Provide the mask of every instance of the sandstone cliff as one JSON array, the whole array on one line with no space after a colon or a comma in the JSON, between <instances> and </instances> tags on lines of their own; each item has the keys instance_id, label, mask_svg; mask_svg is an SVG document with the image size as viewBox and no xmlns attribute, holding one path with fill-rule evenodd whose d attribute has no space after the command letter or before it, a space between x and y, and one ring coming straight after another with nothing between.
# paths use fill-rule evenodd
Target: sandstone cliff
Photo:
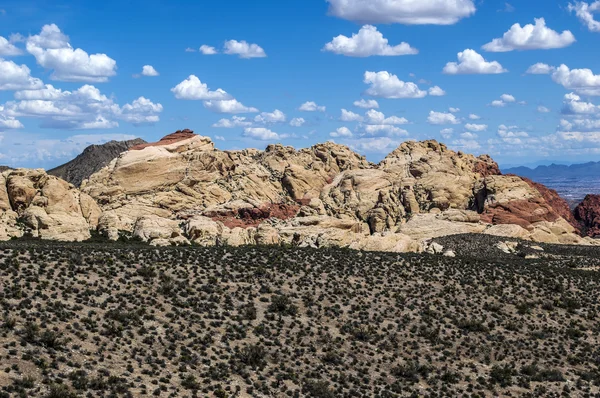
<instances>
[{"instance_id":1,"label":"sandstone cliff","mask_svg":"<svg viewBox=\"0 0 600 398\"><path fill-rule=\"evenodd\" d=\"M587 195L583 202L578 205L574 211L575 218L580 222L584 233L591 237L600 237L600 195Z\"/></svg>"},{"instance_id":2,"label":"sandstone cliff","mask_svg":"<svg viewBox=\"0 0 600 398\"><path fill-rule=\"evenodd\" d=\"M90 236L90 231L97 227L101 211L98 205L89 195L82 193L72 185L61 179L47 174L42 170L17 169L5 171L0 174L0 240L4 240L25 235L51 240L78 241L87 240Z\"/></svg>"},{"instance_id":3,"label":"sandstone cliff","mask_svg":"<svg viewBox=\"0 0 600 398\"><path fill-rule=\"evenodd\" d=\"M125 232L155 244L228 244L232 245L284 243L315 246L345 246L359 249L400 251L421 250L426 239L456 233L488 233L556 243L587 243L567 220L561 200L529 182L515 176L501 176L496 163L486 155L478 157L450 150L444 145L434 141L404 143L376 166L344 146L328 142L300 150L280 145L270 145L263 151L252 149L233 151L216 150L211 140L184 129L156 143L138 146L122 154L83 183L81 189L97 201L103 211L97 230L113 240Z\"/></svg>"}]
</instances>

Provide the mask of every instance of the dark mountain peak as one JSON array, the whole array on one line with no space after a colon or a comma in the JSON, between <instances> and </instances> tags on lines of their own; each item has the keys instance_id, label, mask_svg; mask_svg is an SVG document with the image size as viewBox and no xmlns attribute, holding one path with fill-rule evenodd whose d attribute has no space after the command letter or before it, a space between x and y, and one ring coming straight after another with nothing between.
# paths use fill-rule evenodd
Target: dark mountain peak
<instances>
[{"instance_id":1,"label":"dark mountain peak","mask_svg":"<svg viewBox=\"0 0 600 398\"><path fill-rule=\"evenodd\" d=\"M87 146L81 154L71 161L48 171L48 174L54 175L67 181L78 187L79 187L84 180L107 165L122 153L136 146L145 144L147 142L137 137L136 139L124 141L110 141L104 144Z\"/></svg>"}]
</instances>

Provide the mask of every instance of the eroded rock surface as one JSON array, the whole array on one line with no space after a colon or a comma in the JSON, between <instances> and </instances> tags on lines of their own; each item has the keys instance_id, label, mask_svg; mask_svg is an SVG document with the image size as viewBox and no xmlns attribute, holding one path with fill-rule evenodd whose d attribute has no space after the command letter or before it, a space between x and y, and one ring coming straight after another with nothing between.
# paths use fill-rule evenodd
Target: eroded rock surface
<instances>
[{"instance_id":1,"label":"eroded rock surface","mask_svg":"<svg viewBox=\"0 0 600 398\"><path fill-rule=\"evenodd\" d=\"M376 166L344 146L328 142L300 150L280 145L270 145L263 151L252 149L233 151L216 150L211 140L184 129L156 143L140 146L122 154L106 167L90 177L82 186L82 190L97 200L103 211L98 230L114 239L122 230L157 244L182 243L179 235L199 244L229 244L233 245L286 243L304 246L342 246L372 250L423 251L424 240L455 233L486 233L552 242L584 242L552 202L555 198L540 192L536 186L516 176L502 176L496 163L488 156L477 157L452 150L435 141L405 142ZM165 224L165 234L156 234L160 218L173 221ZM181 233L175 234L178 225Z\"/></svg>"},{"instance_id":2,"label":"eroded rock surface","mask_svg":"<svg viewBox=\"0 0 600 398\"><path fill-rule=\"evenodd\" d=\"M44 239L66 241L81 241L90 238L90 230L97 228L101 212L99 206L89 195L82 193L71 184L56 177L48 175L42 170L17 169L6 171L0 174L0 240L6 240L26 234Z\"/></svg>"},{"instance_id":3,"label":"eroded rock surface","mask_svg":"<svg viewBox=\"0 0 600 398\"><path fill-rule=\"evenodd\" d=\"M574 213L575 218L581 223L583 232L590 237L600 237L600 195L587 195L583 202L575 208Z\"/></svg>"}]
</instances>

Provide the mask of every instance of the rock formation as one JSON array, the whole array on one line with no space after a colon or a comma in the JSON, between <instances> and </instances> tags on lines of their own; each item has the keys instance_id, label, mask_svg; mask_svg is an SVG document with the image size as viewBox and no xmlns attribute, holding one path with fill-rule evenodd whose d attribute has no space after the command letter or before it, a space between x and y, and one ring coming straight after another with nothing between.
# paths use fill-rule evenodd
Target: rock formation
<instances>
[{"instance_id":1,"label":"rock formation","mask_svg":"<svg viewBox=\"0 0 600 398\"><path fill-rule=\"evenodd\" d=\"M329 142L300 150L280 145L270 145L263 151L252 149L233 151L217 151L210 139L183 129L155 143L137 146L122 154L82 184L81 190L95 199L103 210L98 228L105 236L115 239L124 232L155 244L180 244L189 241L204 245L219 244L241 245L282 243L313 246L340 246L369 250L414 251L423 249L423 242L435 237L458 233L484 233L557 243L590 243L578 236L560 200L551 192L515 176L502 176L496 163L488 156L477 157L454 151L435 141L405 142L376 166L344 146Z\"/></svg>"},{"instance_id":2,"label":"rock formation","mask_svg":"<svg viewBox=\"0 0 600 398\"><path fill-rule=\"evenodd\" d=\"M56 176L78 187L80 186L82 181L88 178L94 173L106 166L121 153L133 147L147 143L143 140L138 138L133 140L123 141L111 141L101 145L92 145L88 147L78 156L70 162L47 171L48 174Z\"/></svg>"},{"instance_id":3,"label":"rock formation","mask_svg":"<svg viewBox=\"0 0 600 398\"><path fill-rule=\"evenodd\" d=\"M600 195L587 195L583 202L575 208L574 213L576 220L580 222L582 226L582 231L590 237L600 237Z\"/></svg>"},{"instance_id":4,"label":"rock formation","mask_svg":"<svg viewBox=\"0 0 600 398\"><path fill-rule=\"evenodd\" d=\"M81 241L90 238L90 231L97 227L101 211L99 207L91 197L81 192L72 185L61 179L47 174L42 170L17 169L6 171L0 174L0 240L4 240L25 235L51 240L74 241Z\"/></svg>"}]
</instances>

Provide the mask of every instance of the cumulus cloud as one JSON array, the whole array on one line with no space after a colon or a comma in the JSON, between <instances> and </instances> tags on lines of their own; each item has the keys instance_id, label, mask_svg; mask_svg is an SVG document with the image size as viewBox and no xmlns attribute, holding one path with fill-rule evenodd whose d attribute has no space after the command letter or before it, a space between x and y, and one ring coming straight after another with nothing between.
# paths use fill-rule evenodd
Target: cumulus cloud
<instances>
[{"instance_id":1,"label":"cumulus cloud","mask_svg":"<svg viewBox=\"0 0 600 398\"><path fill-rule=\"evenodd\" d=\"M14 117L3 115L4 107L0 105L0 131L6 130L9 129L19 129L24 127L22 123ZM0 142L2 141L0 138Z\"/></svg>"},{"instance_id":2,"label":"cumulus cloud","mask_svg":"<svg viewBox=\"0 0 600 398\"><path fill-rule=\"evenodd\" d=\"M569 69L567 65L562 64L552 72L551 76L552 80L569 90L573 90L581 95L600 96L600 75L596 75L589 69Z\"/></svg>"},{"instance_id":3,"label":"cumulus cloud","mask_svg":"<svg viewBox=\"0 0 600 398\"><path fill-rule=\"evenodd\" d=\"M445 128L440 131L441 136L445 139L450 139L454 132L454 129L452 128Z\"/></svg>"},{"instance_id":4,"label":"cumulus cloud","mask_svg":"<svg viewBox=\"0 0 600 398\"><path fill-rule=\"evenodd\" d=\"M142 73L140 73L144 76L152 77L159 76L159 74L152 65L144 65L142 69Z\"/></svg>"},{"instance_id":5,"label":"cumulus cloud","mask_svg":"<svg viewBox=\"0 0 600 398\"><path fill-rule=\"evenodd\" d=\"M190 75L189 77L171 89L177 99L190 100L227 100L233 98L227 92L219 88L215 91L210 91L207 84L201 82L199 78L194 75Z\"/></svg>"},{"instance_id":6,"label":"cumulus cloud","mask_svg":"<svg viewBox=\"0 0 600 398\"><path fill-rule=\"evenodd\" d=\"M555 70L555 68L546 64L542 63L537 63L531 66L530 66L526 72L528 74L549 74Z\"/></svg>"},{"instance_id":7,"label":"cumulus cloud","mask_svg":"<svg viewBox=\"0 0 600 398\"><path fill-rule=\"evenodd\" d=\"M51 77L52 80L82 82L106 82L108 79L116 74L117 65L115 60L102 53L90 54L79 48L75 49L70 45L68 36L64 35L55 24L44 25L39 35L30 36L27 40L26 45L27 51L35 57L38 64L47 69L53 70Z\"/></svg>"},{"instance_id":8,"label":"cumulus cloud","mask_svg":"<svg viewBox=\"0 0 600 398\"><path fill-rule=\"evenodd\" d=\"M417 1L411 0L326 0L329 4L329 14L339 18L362 23L397 23L411 25L431 24L438 25L449 25L457 23L460 19L468 17L475 13L476 9L473 0L421 0Z\"/></svg>"},{"instance_id":9,"label":"cumulus cloud","mask_svg":"<svg viewBox=\"0 0 600 398\"><path fill-rule=\"evenodd\" d=\"M263 58L267 56L264 50L259 45L255 44L250 44L244 40L240 41L234 40L230 40L225 42L224 49L224 53L230 55L238 55L239 58L247 59L254 58Z\"/></svg>"},{"instance_id":10,"label":"cumulus cloud","mask_svg":"<svg viewBox=\"0 0 600 398\"><path fill-rule=\"evenodd\" d=\"M395 139L388 137L377 137L375 138L368 138L354 139L349 143L349 147L355 151L362 153L382 153L386 154L392 151L398 147L402 142L401 140Z\"/></svg>"},{"instance_id":11,"label":"cumulus cloud","mask_svg":"<svg viewBox=\"0 0 600 398\"><path fill-rule=\"evenodd\" d=\"M42 80L32 77L30 69L25 65L18 65L11 61L0 58L0 90L15 90L38 89L43 87Z\"/></svg>"},{"instance_id":12,"label":"cumulus cloud","mask_svg":"<svg viewBox=\"0 0 600 398\"><path fill-rule=\"evenodd\" d=\"M465 49L464 51L457 54L459 63L453 62L447 63L443 70L443 73L455 75L456 74L499 74L508 72L499 62L495 61L488 62L477 52L471 49Z\"/></svg>"},{"instance_id":13,"label":"cumulus cloud","mask_svg":"<svg viewBox=\"0 0 600 398\"><path fill-rule=\"evenodd\" d=\"M460 112L460 109L458 108L450 107L449 110L451 113L456 113Z\"/></svg>"},{"instance_id":14,"label":"cumulus cloud","mask_svg":"<svg viewBox=\"0 0 600 398\"><path fill-rule=\"evenodd\" d=\"M378 31L376 27L371 25L366 25L361 28L357 34L353 34L350 38L343 35L338 36L324 46L323 51L332 52L336 54L354 57L385 56L390 56L411 55L418 54L418 50L412 47L405 42L393 46L389 45L388 40L384 38L382 33Z\"/></svg>"},{"instance_id":15,"label":"cumulus cloud","mask_svg":"<svg viewBox=\"0 0 600 398\"><path fill-rule=\"evenodd\" d=\"M276 140L280 139L280 135L274 132L269 129L261 127L250 127L244 129L243 136L254 139L266 141L271 140Z\"/></svg>"},{"instance_id":16,"label":"cumulus cloud","mask_svg":"<svg viewBox=\"0 0 600 398\"><path fill-rule=\"evenodd\" d=\"M540 106L537 107L537 111L540 113L547 113L551 112L549 108L540 105Z\"/></svg>"},{"instance_id":17,"label":"cumulus cloud","mask_svg":"<svg viewBox=\"0 0 600 398\"><path fill-rule=\"evenodd\" d=\"M245 117L234 116L230 119L221 119L217 122L212 125L212 127L219 128L226 128L243 127L247 127L252 126L252 122Z\"/></svg>"},{"instance_id":18,"label":"cumulus cloud","mask_svg":"<svg viewBox=\"0 0 600 398\"><path fill-rule=\"evenodd\" d=\"M580 118L582 119L575 119L568 121L564 119L561 119L559 125L559 130L564 131L571 131L571 130L588 132L591 131L600 131L600 119Z\"/></svg>"},{"instance_id":19,"label":"cumulus cloud","mask_svg":"<svg viewBox=\"0 0 600 398\"><path fill-rule=\"evenodd\" d=\"M475 114L469 114L469 119L473 120L477 120L481 119L481 117Z\"/></svg>"},{"instance_id":20,"label":"cumulus cloud","mask_svg":"<svg viewBox=\"0 0 600 398\"><path fill-rule=\"evenodd\" d=\"M340 121L349 122L359 122L363 120L363 117L360 115L342 108L341 112Z\"/></svg>"},{"instance_id":21,"label":"cumulus cloud","mask_svg":"<svg viewBox=\"0 0 600 398\"><path fill-rule=\"evenodd\" d=\"M481 132L487 130L488 126L489 125L483 124L474 124L468 123L466 124L465 125L465 129L470 130L468 131Z\"/></svg>"},{"instance_id":22,"label":"cumulus cloud","mask_svg":"<svg viewBox=\"0 0 600 398\"><path fill-rule=\"evenodd\" d=\"M22 54L23 52L8 40L0 35L0 56L10 57L11 56L17 56Z\"/></svg>"},{"instance_id":23,"label":"cumulus cloud","mask_svg":"<svg viewBox=\"0 0 600 398\"><path fill-rule=\"evenodd\" d=\"M406 118L394 116L388 117L386 118L384 114L381 112L372 109L366 112L366 123L374 125L400 125L407 124L410 122Z\"/></svg>"},{"instance_id":24,"label":"cumulus cloud","mask_svg":"<svg viewBox=\"0 0 600 398\"><path fill-rule=\"evenodd\" d=\"M454 114L441 112L430 111L429 115L427 120L429 124L437 125L452 124L459 124L460 122Z\"/></svg>"},{"instance_id":25,"label":"cumulus cloud","mask_svg":"<svg viewBox=\"0 0 600 398\"><path fill-rule=\"evenodd\" d=\"M218 54L218 52L215 47L210 46L206 45L202 45L199 49L200 52L205 55L213 55Z\"/></svg>"},{"instance_id":26,"label":"cumulus cloud","mask_svg":"<svg viewBox=\"0 0 600 398\"><path fill-rule=\"evenodd\" d=\"M369 124L367 125L361 125L360 127L363 132L368 135L375 136L373 135L396 136L408 136L408 131L400 128L393 125L387 124Z\"/></svg>"},{"instance_id":27,"label":"cumulus cloud","mask_svg":"<svg viewBox=\"0 0 600 398\"><path fill-rule=\"evenodd\" d=\"M304 118L293 118L290 122L290 126L295 127L299 127L303 126L306 122Z\"/></svg>"},{"instance_id":28,"label":"cumulus cloud","mask_svg":"<svg viewBox=\"0 0 600 398\"><path fill-rule=\"evenodd\" d=\"M282 123L286 121L286 115L280 110L277 109L272 112L263 112L255 117L254 121L257 123L266 124Z\"/></svg>"},{"instance_id":29,"label":"cumulus cloud","mask_svg":"<svg viewBox=\"0 0 600 398\"><path fill-rule=\"evenodd\" d=\"M535 25L529 24L522 26L516 22L501 38L497 38L481 47L486 51L493 52L505 52L517 50L554 49L568 47L576 41L574 36L570 31L566 30L561 33L559 33L547 27L544 18L536 18Z\"/></svg>"},{"instance_id":30,"label":"cumulus cloud","mask_svg":"<svg viewBox=\"0 0 600 398\"><path fill-rule=\"evenodd\" d=\"M353 105L360 108L367 109L378 109L379 105L377 101L372 99L367 100L363 99L355 101L354 101Z\"/></svg>"},{"instance_id":31,"label":"cumulus cloud","mask_svg":"<svg viewBox=\"0 0 600 398\"><path fill-rule=\"evenodd\" d=\"M583 101L580 96L573 93L569 93L564 96L563 107L560 113L567 115L583 115L600 114L600 107L592 103Z\"/></svg>"},{"instance_id":32,"label":"cumulus cloud","mask_svg":"<svg viewBox=\"0 0 600 398\"><path fill-rule=\"evenodd\" d=\"M324 112L326 111L326 107L317 105L314 101L309 101L304 103L299 107L300 112L301 111L310 112Z\"/></svg>"},{"instance_id":33,"label":"cumulus cloud","mask_svg":"<svg viewBox=\"0 0 600 398\"><path fill-rule=\"evenodd\" d=\"M434 87L429 88L428 93L432 96L443 96L447 93L445 91L438 86L434 86Z\"/></svg>"},{"instance_id":34,"label":"cumulus cloud","mask_svg":"<svg viewBox=\"0 0 600 398\"><path fill-rule=\"evenodd\" d=\"M504 107L511 103L515 103L516 101L515 97L513 95L507 94L502 94L499 100L495 100L490 103L489 105L495 107ZM527 104L523 101L521 101L517 103L521 105L523 105Z\"/></svg>"},{"instance_id":35,"label":"cumulus cloud","mask_svg":"<svg viewBox=\"0 0 600 398\"><path fill-rule=\"evenodd\" d=\"M335 138L339 137L343 137L348 138L353 137L353 133L346 127L340 127L335 130L337 131L332 132L329 134L330 136Z\"/></svg>"},{"instance_id":36,"label":"cumulus cloud","mask_svg":"<svg viewBox=\"0 0 600 398\"><path fill-rule=\"evenodd\" d=\"M596 1L592 3L589 3L581 1L576 1L568 5L569 12L574 12L579 20L592 32L600 32L600 22L594 19L594 13L600 12L600 1Z\"/></svg>"},{"instance_id":37,"label":"cumulus cloud","mask_svg":"<svg viewBox=\"0 0 600 398\"><path fill-rule=\"evenodd\" d=\"M235 99L230 99L228 100L208 100L203 103L204 107L214 112L219 113L229 113L233 114L240 113L255 113L260 111L256 108L252 107L248 107L244 105L240 102Z\"/></svg>"},{"instance_id":38,"label":"cumulus cloud","mask_svg":"<svg viewBox=\"0 0 600 398\"><path fill-rule=\"evenodd\" d=\"M481 146L477 140L473 139L466 139L462 138L457 140L452 141L452 145L454 148L463 150L468 151L473 151L479 149Z\"/></svg>"},{"instance_id":39,"label":"cumulus cloud","mask_svg":"<svg viewBox=\"0 0 600 398\"><path fill-rule=\"evenodd\" d=\"M130 103L120 106L94 86L85 85L74 91L65 91L55 88L51 85L47 85L43 88L36 90L23 90L15 93L15 101L10 101L5 104L0 111L1 117L28 117L42 119L41 127L68 129L104 129L118 127L118 121L122 120L135 125L150 124L159 122L159 115L163 110L163 106L144 97L139 97Z\"/></svg>"},{"instance_id":40,"label":"cumulus cloud","mask_svg":"<svg viewBox=\"0 0 600 398\"><path fill-rule=\"evenodd\" d=\"M427 91L421 90L419 88L415 83L402 81L396 76L386 71L372 72L367 71L364 75L364 84L370 84L370 86L365 92L365 94L375 97L394 99L405 98L422 98L427 95Z\"/></svg>"}]
</instances>

